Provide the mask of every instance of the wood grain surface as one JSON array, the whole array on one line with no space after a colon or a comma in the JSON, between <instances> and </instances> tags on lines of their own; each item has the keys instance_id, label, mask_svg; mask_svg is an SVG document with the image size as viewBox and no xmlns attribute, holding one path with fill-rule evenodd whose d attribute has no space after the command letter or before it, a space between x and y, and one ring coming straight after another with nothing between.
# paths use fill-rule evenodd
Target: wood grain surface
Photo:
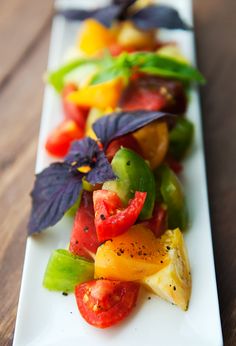
<instances>
[{"instance_id":1,"label":"wood grain surface","mask_svg":"<svg viewBox=\"0 0 236 346\"><path fill-rule=\"evenodd\" d=\"M0 346L8 346L12 344L16 314L25 249L26 227L30 206L29 193L33 185L35 159L41 112L43 90L42 75L46 67L52 15L52 1L24 0L0 0L0 45L1 49L0 60L0 117L1 121L0 136L0 269L1 288L0 293ZM235 250L236 236L235 226L236 222L236 94L235 86L236 74L236 0L194 0L194 14L198 65L208 81L207 85L201 90L204 135L210 207L219 297L224 341L224 345L231 346L236 345L236 280L235 276L236 262Z\"/></svg>"}]
</instances>

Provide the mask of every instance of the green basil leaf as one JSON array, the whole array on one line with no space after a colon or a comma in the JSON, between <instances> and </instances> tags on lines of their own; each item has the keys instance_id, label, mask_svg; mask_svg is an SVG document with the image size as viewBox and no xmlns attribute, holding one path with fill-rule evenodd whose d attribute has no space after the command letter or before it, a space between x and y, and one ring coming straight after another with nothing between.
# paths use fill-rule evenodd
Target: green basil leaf
<instances>
[{"instance_id":1,"label":"green basil leaf","mask_svg":"<svg viewBox=\"0 0 236 346\"><path fill-rule=\"evenodd\" d=\"M129 79L131 72L131 70L126 68L119 67L110 67L110 68L102 70L99 71L92 79L90 83L92 85L103 83L114 79L120 77L122 77L127 80Z\"/></svg>"},{"instance_id":2,"label":"green basil leaf","mask_svg":"<svg viewBox=\"0 0 236 346\"><path fill-rule=\"evenodd\" d=\"M68 73L80 66L86 64L91 64L93 61L95 64L95 60L89 59L84 59L80 58L82 59L75 60L68 63L53 71L48 73L47 76L47 82L53 86L57 92L61 92L64 86L65 78Z\"/></svg>"},{"instance_id":3,"label":"green basil leaf","mask_svg":"<svg viewBox=\"0 0 236 346\"><path fill-rule=\"evenodd\" d=\"M178 79L190 82L194 82L203 83L206 81L205 80L201 73L195 68L190 65L176 60L171 58L162 56L155 53L144 53L136 53L130 54L129 60L132 65L138 67L140 71L144 72L149 74Z\"/></svg>"}]
</instances>

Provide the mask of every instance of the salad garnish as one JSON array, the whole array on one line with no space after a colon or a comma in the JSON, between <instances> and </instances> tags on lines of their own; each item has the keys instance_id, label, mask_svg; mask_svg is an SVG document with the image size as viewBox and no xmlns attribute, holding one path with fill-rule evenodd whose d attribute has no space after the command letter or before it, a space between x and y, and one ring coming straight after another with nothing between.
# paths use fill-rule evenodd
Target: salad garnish
<instances>
[{"instance_id":1,"label":"salad garnish","mask_svg":"<svg viewBox=\"0 0 236 346\"><path fill-rule=\"evenodd\" d=\"M125 1L113 1L113 3L103 8L99 8L94 10L85 10L73 8L69 9L60 9L57 13L64 16L67 20L84 20L88 18L94 18L105 26L110 27L114 20L126 20L133 21L137 27L144 30L157 28L176 29L189 30L192 28L184 22L181 18L177 10L169 6L159 4L159 5L151 4L147 6L142 8L138 8L135 6L136 0L127 0Z\"/></svg>"},{"instance_id":2,"label":"salad garnish","mask_svg":"<svg viewBox=\"0 0 236 346\"><path fill-rule=\"evenodd\" d=\"M116 57L112 57L107 51L103 59L99 58L87 59L83 57L68 63L56 70L49 73L47 77L48 82L59 92L62 90L65 83L65 78L67 74L80 66L92 65L96 66L97 71L93 76L89 84L93 85L103 83L118 77L124 77L128 81L132 74L133 70L138 71L152 75L156 75L184 81L189 83L191 82L204 83L205 79L197 69L186 63L178 60L155 53L149 52L137 52L128 54L126 51Z\"/></svg>"},{"instance_id":3,"label":"salad garnish","mask_svg":"<svg viewBox=\"0 0 236 346\"><path fill-rule=\"evenodd\" d=\"M65 158L64 162L57 162L53 163L36 176L35 184L31 194L32 200L32 209L29 224L29 234L42 231L48 227L56 224L63 216L76 202L83 188L83 177L91 184L101 184L108 180L111 180L116 178L108 161L104 151L109 143L113 140L119 137L133 132L150 123L159 119L174 119L175 115L161 112L140 111L120 113L111 114L96 121L94 125L94 130L104 148L99 147L98 142L88 137L74 142L69 153Z\"/></svg>"}]
</instances>

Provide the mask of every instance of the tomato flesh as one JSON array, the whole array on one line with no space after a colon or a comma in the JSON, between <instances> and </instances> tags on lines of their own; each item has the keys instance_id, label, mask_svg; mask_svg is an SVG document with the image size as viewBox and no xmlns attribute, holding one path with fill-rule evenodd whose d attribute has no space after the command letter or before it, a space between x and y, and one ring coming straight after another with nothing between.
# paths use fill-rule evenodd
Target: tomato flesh
<instances>
[{"instance_id":1,"label":"tomato flesh","mask_svg":"<svg viewBox=\"0 0 236 346\"><path fill-rule=\"evenodd\" d=\"M93 198L95 214L95 225L98 238L99 241L102 242L117 236L123 233L129 229L133 225L137 219L143 207L146 198L147 192L135 192L134 198L130 200L127 207L123 209L121 201L117 194L114 192L106 190L98 190L93 192Z\"/></svg>"},{"instance_id":2,"label":"tomato flesh","mask_svg":"<svg viewBox=\"0 0 236 346\"><path fill-rule=\"evenodd\" d=\"M152 218L147 221L142 223L145 226L151 230L158 239L168 228L167 223L167 210L166 206L162 205L161 205L157 203L154 208L153 214Z\"/></svg>"},{"instance_id":3,"label":"tomato flesh","mask_svg":"<svg viewBox=\"0 0 236 346\"><path fill-rule=\"evenodd\" d=\"M78 308L83 318L90 324L99 328L107 328L117 323L125 318L131 311L137 300L139 289L139 284L132 282L128 282L105 280L93 280L76 286L75 293Z\"/></svg>"},{"instance_id":4,"label":"tomato flesh","mask_svg":"<svg viewBox=\"0 0 236 346\"><path fill-rule=\"evenodd\" d=\"M120 101L120 107L124 110L128 111L144 109L147 110L160 110L170 112L170 113L181 114L185 112L187 104L187 99L185 93L184 88L181 82L173 80L170 80L154 76L144 75L139 74L134 78L132 79L128 86L124 91Z\"/></svg>"},{"instance_id":5,"label":"tomato flesh","mask_svg":"<svg viewBox=\"0 0 236 346\"><path fill-rule=\"evenodd\" d=\"M50 134L46 142L45 147L48 152L49 153L54 156L59 157L63 157L68 153L70 146L73 140L80 139L83 137L83 132L74 120L65 120L54 129Z\"/></svg>"},{"instance_id":6,"label":"tomato flesh","mask_svg":"<svg viewBox=\"0 0 236 346\"><path fill-rule=\"evenodd\" d=\"M130 149L136 152L141 156L142 156L142 151L140 146L137 140L131 135L125 135L111 142L108 147L106 151L106 155L109 161L111 162L117 151L122 147Z\"/></svg>"},{"instance_id":7,"label":"tomato flesh","mask_svg":"<svg viewBox=\"0 0 236 346\"><path fill-rule=\"evenodd\" d=\"M65 86L62 93L62 101L65 119L67 119L75 121L80 128L80 129L84 130L85 129L86 121L88 114L88 108L83 108L79 106L74 103L70 102L67 100L67 96L71 93L78 90L78 89L75 84L70 83Z\"/></svg>"},{"instance_id":8,"label":"tomato flesh","mask_svg":"<svg viewBox=\"0 0 236 346\"><path fill-rule=\"evenodd\" d=\"M74 223L71 235L69 249L73 254L81 256L90 259L91 257L90 252L95 254L99 244L97 237L96 230L94 222L94 210L92 197L92 193L87 191L83 191L80 205L75 217Z\"/></svg>"}]
</instances>

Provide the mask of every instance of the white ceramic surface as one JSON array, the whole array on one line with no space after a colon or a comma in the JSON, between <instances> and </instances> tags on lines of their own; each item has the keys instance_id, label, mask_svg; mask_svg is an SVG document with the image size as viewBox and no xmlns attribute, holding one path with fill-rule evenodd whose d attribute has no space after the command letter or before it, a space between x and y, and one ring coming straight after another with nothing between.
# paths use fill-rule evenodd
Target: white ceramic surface
<instances>
[{"instance_id":1,"label":"white ceramic surface","mask_svg":"<svg viewBox=\"0 0 236 346\"><path fill-rule=\"evenodd\" d=\"M113 346L123 345L136 346L150 345L177 346L223 346L218 304L209 216L202 135L198 92L194 89L191 93L191 100L188 111L188 117L195 123L195 143L192 151L185 161L182 179L186 193L191 219L191 227L185 235L191 265L193 284L192 295L188 312L184 312L153 295L151 300L147 300L147 294L142 292L137 306L131 316L118 326L105 330L98 330L85 323L78 312L73 294L66 297L59 293L53 293L42 288L42 280L45 268L50 254L53 249L65 247L69 240L71 225L71 221L63 220L58 225L36 237L28 238L22 281L13 346L66 346L87 345L106 346L112 342ZM44 143L48 133L62 118L62 111L58 99L52 88L46 86L37 158L36 172L41 171L50 161L44 149ZM67 24L63 18L55 18L53 24L49 60L49 69L56 68L61 61L64 52L73 42L78 24L73 23ZM194 63L194 38L191 32L161 30L161 34L163 38L175 40L179 43L185 55ZM191 0L162 0L163 3L167 3L176 7L187 22L192 24L192 15ZM84 6L93 5L106 2L102 0L92 1L77 1ZM67 5L70 1L57 1Z\"/></svg>"}]
</instances>

